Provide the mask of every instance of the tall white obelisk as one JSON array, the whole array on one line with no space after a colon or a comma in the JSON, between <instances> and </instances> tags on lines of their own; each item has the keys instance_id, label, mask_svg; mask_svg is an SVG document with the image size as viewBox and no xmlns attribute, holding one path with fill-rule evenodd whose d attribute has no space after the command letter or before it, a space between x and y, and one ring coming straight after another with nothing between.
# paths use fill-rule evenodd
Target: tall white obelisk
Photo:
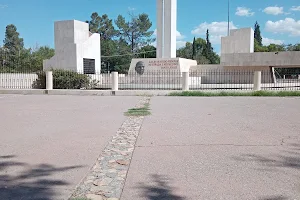
<instances>
[{"instance_id":1,"label":"tall white obelisk","mask_svg":"<svg viewBox=\"0 0 300 200\"><path fill-rule=\"evenodd\" d=\"M176 42L177 22L177 0L157 0L157 58L176 58Z\"/></svg>"}]
</instances>

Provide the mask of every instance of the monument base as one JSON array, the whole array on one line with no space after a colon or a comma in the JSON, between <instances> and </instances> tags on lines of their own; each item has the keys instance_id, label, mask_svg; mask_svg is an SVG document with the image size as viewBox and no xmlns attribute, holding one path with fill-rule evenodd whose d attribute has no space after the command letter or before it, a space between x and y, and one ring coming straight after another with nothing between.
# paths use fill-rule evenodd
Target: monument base
<instances>
[{"instance_id":1,"label":"monument base","mask_svg":"<svg viewBox=\"0 0 300 200\"><path fill-rule=\"evenodd\" d=\"M140 58L138 59L132 59L129 71L129 75L131 73L136 73L142 76L149 73L158 72L156 73L163 72L172 72L170 71L176 72L174 71L181 72L189 72L189 70L191 66L196 66L198 61L194 60L187 59L181 58L146 58L144 59Z\"/></svg>"}]
</instances>

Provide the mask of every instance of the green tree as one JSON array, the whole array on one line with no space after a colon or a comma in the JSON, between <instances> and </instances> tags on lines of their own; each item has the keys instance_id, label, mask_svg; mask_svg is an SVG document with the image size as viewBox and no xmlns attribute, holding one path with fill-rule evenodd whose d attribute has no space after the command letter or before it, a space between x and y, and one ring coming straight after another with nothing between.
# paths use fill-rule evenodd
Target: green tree
<instances>
[{"instance_id":1,"label":"green tree","mask_svg":"<svg viewBox=\"0 0 300 200\"><path fill-rule=\"evenodd\" d=\"M113 20L111 19L109 19L108 15L105 14L101 16L99 16L97 12L93 12L91 16L91 20L86 22L89 23L90 31L90 32L95 33L99 33L102 41L111 40L118 35L118 31L116 30L115 29L113 25Z\"/></svg>"},{"instance_id":2,"label":"green tree","mask_svg":"<svg viewBox=\"0 0 300 200\"><path fill-rule=\"evenodd\" d=\"M32 71L38 71L43 70L43 60L49 59L54 56L55 52L54 49L47 46L41 46L34 50L30 52L29 51L29 56L27 53L27 60L25 57L22 59L25 63L23 65L25 69ZM30 63L27 62L29 61Z\"/></svg>"},{"instance_id":3,"label":"green tree","mask_svg":"<svg viewBox=\"0 0 300 200\"><path fill-rule=\"evenodd\" d=\"M255 52L268 52L268 48L265 46L259 45L258 41L256 40L254 40L254 46Z\"/></svg>"},{"instance_id":4,"label":"green tree","mask_svg":"<svg viewBox=\"0 0 300 200\"><path fill-rule=\"evenodd\" d=\"M12 68L19 66L20 62L19 58L20 58L21 51L23 50L24 46L23 38L18 37L20 36L16 26L12 24L11 24L7 26L6 25L5 38L3 42L3 48L6 53L6 66Z\"/></svg>"},{"instance_id":5,"label":"green tree","mask_svg":"<svg viewBox=\"0 0 300 200\"><path fill-rule=\"evenodd\" d=\"M139 49L137 57L142 58L156 58L156 47L155 47L151 45L146 45L148 46L145 46Z\"/></svg>"},{"instance_id":6,"label":"green tree","mask_svg":"<svg viewBox=\"0 0 300 200\"><path fill-rule=\"evenodd\" d=\"M204 51L204 55L203 55L208 61L209 59L209 64L216 64L220 63L220 59L218 55L214 52L212 45L209 38L210 38L209 31L207 28L206 37L206 45Z\"/></svg>"},{"instance_id":7,"label":"green tree","mask_svg":"<svg viewBox=\"0 0 300 200\"><path fill-rule=\"evenodd\" d=\"M193 59L193 44L190 42L186 42L185 46L178 49L177 52L177 57L189 59Z\"/></svg>"},{"instance_id":8,"label":"green tree","mask_svg":"<svg viewBox=\"0 0 300 200\"><path fill-rule=\"evenodd\" d=\"M260 26L257 21L256 21L254 29L254 38L257 42L258 47L259 46L263 46L262 42L262 38L260 28Z\"/></svg>"},{"instance_id":9,"label":"green tree","mask_svg":"<svg viewBox=\"0 0 300 200\"><path fill-rule=\"evenodd\" d=\"M286 50L284 45L271 44L267 46L268 52L277 52L286 51Z\"/></svg>"},{"instance_id":10,"label":"green tree","mask_svg":"<svg viewBox=\"0 0 300 200\"><path fill-rule=\"evenodd\" d=\"M193 59L197 60L197 63L202 64L209 64L213 63L213 64L221 62L220 61L220 59L218 55L214 52L213 51L212 47L211 49L212 51L209 58L207 58L207 41L201 38L194 38L196 39L192 42L194 43L187 42L185 46L177 50L177 56L182 58Z\"/></svg>"},{"instance_id":11,"label":"green tree","mask_svg":"<svg viewBox=\"0 0 300 200\"><path fill-rule=\"evenodd\" d=\"M137 51L140 47L147 45L154 41L155 40L150 37L152 36L154 32L148 30L152 27L152 23L150 20L148 15L144 13L143 14L139 14L138 16L131 15L131 19L130 21L126 21L124 17L121 15L118 16L117 20L115 20L115 24L117 25L120 37L123 39L130 45L132 53Z\"/></svg>"},{"instance_id":12,"label":"green tree","mask_svg":"<svg viewBox=\"0 0 300 200\"><path fill-rule=\"evenodd\" d=\"M24 45L23 38L20 38L19 35L20 35L18 31L17 33L17 28L15 25L11 24L6 27L5 36L3 43L4 48L8 49L9 53L15 55L17 55L24 47Z\"/></svg>"},{"instance_id":13,"label":"green tree","mask_svg":"<svg viewBox=\"0 0 300 200\"><path fill-rule=\"evenodd\" d=\"M286 48L287 51L300 51L300 43L298 44L293 45L291 44L287 45Z\"/></svg>"},{"instance_id":14,"label":"green tree","mask_svg":"<svg viewBox=\"0 0 300 200\"><path fill-rule=\"evenodd\" d=\"M104 65L102 71L104 73L109 72L107 71L112 71L115 63L116 63L116 59L108 56L117 54L118 47L117 46L117 41L115 41L116 37L118 36L118 32L115 28L113 24L113 20L108 17L109 16L105 14L101 16L96 12L93 12L90 20L85 22L89 23L90 32L94 33L98 33L100 34L101 42L101 49L102 63L104 63Z\"/></svg>"},{"instance_id":15,"label":"green tree","mask_svg":"<svg viewBox=\"0 0 300 200\"><path fill-rule=\"evenodd\" d=\"M192 54L192 58L195 59L196 55L196 45L195 47L196 43L196 40L194 36L193 42L193 46L191 47L193 47Z\"/></svg>"}]
</instances>

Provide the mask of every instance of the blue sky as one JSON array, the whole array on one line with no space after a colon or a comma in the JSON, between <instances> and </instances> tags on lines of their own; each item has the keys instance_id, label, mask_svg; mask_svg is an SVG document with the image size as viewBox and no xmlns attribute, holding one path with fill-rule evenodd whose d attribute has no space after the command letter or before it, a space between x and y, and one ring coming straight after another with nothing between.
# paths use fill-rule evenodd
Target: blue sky
<instances>
[{"instance_id":1,"label":"blue sky","mask_svg":"<svg viewBox=\"0 0 300 200\"><path fill-rule=\"evenodd\" d=\"M63 20L75 19L84 21L89 19L92 12L97 12L100 14L107 14L110 18L115 19L120 14L127 16L130 10L136 14L143 13L148 13L153 23L153 31L156 25L156 0L0 0L0 44L2 44L6 25L11 24L15 24L24 40L26 47L34 47L36 44L54 47L54 21ZM300 43L300 0L231 0L230 6L231 24L233 28L252 27L257 20L261 26L261 29L265 44L272 43ZM177 47L183 46L186 41L192 41L193 37L205 37L205 30L209 27L211 34L211 40L217 52L220 50L220 37L226 35L227 7L227 0L178 0L178 19L177 28L178 32Z\"/></svg>"}]
</instances>

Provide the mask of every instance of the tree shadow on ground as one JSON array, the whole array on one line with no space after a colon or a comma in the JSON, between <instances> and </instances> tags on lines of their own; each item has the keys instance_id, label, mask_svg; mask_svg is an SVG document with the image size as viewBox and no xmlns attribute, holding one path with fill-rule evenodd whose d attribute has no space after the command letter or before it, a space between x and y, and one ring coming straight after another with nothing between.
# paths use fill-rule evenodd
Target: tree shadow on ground
<instances>
[{"instance_id":1,"label":"tree shadow on ground","mask_svg":"<svg viewBox=\"0 0 300 200\"><path fill-rule=\"evenodd\" d=\"M261 198L258 200L287 200L287 198L279 196L272 196L274 197L269 197Z\"/></svg>"},{"instance_id":2,"label":"tree shadow on ground","mask_svg":"<svg viewBox=\"0 0 300 200\"><path fill-rule=\"evenodd\" d=\"M282 151L275 155L276 154L267 157L253 154L245 154L238 157L234 157L235 160L242 161L255 161L261 163L263 167L266 167L271 170L274 170L282 168L289 168L296 169L300 170L300 145L296 144L287 144L289 145L285 145L286 149Z\"/></svg>"},{"instance_id":3,"label":"tree shadow on ground","mask_svg":"<svg viewBox=\"0 0 300 200\"><path fill-rule=\"evenodd\" d=\"M255 170L263 171L267 171L271 172L280 173L281 172L286 174L285 168L286 169L290 169L296 171L300 170L300 144L290 143L282 146L283 148L277 154L273 154L266 156L259 155L255 154L244 154L240 156L236 157L233 158L238 161L249 162L253 162L253 161L258 163L261 165ZM283 195L278 196L273 196L260 198L260 200L285 200L290 199Z\"/></svg>"},{"instance_id":4,"label":"tree shadow on ground","mask_svg":"<svg viewBox=\"0 0 300 200\"><path fill-rule=\"evenodd\" d=\"M52 165L47 164L43 164L32 166L22 162L13 161L17 157L13 155L6 156L0 156L0 199L7 200L46 200L57 199L56 194L53 187L65 186L70 184L65 181L51 178L51 176L57 173L66 171L82 167L82 166L56 167ZM21 173L17 173L13 171L9 172L6 172L12 168L16 168L21 169Z\"/></svg>"},{"instance_id":5,"label":"tree shadow on ground","mask_svg":"<svg viewBox=\"0 0 300 200\"><path fill-rule=\"evenodd\" d=\"M174 194L173 192L175 188L172 188L169 184L170 179L167 178L167 177L159 175L151 175L152 181L150 181L154 184L148 184L140 183L139 189L142 189L143 193L143 197L145 198L145 197L150 200L184 200L185 198Z\"/></svg>"}]
</instances>

